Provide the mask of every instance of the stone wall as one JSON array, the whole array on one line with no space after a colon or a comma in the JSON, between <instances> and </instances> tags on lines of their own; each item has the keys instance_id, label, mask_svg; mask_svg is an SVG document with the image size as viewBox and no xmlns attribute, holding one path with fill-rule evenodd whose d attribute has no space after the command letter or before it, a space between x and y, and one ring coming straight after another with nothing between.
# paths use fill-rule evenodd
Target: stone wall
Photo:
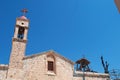
<instances>
[{"instance_id":1,"label":"stone wall","mask_svg":"<svg viewBox=\"0 0 120 80\"><path fill-rule=\"evenodd\" d=\"M8 65L0 64L0 80L5 80L6 78L8 67Z\"/></svg>"},{"instance_id":2,"label":"stone wall","mask_svg":"<svg viewBox=\"0 0 120 80\"><path fill-rule=\"evenodd\" d=\"M85 76L85 80L110 80L108 74L101 73L89 72L84 72L84 73L80 71L74 71L73 66L74 68L74 63L67 59L61 56L60 55L53 52L48 52L41 54L37 54L25 57L24 56L23 63L23 68L19 70L21 71L19 73L17 68L17 70L14 69L10 71L12 72L10 73L9 74L10 75L12 73L17 73L13 75L16 75L18 73L21 75L17 76L19 79L11 78L8 77L7 79L6 78L8 74L8 70L8 65L0 65L0 80L78 80L83 80L83 76ZM48 60L54 60L55 63L54 68L55 68L54 71L49 71L47 67L48 67L47 64L48 64Z\"/></svg>"},{"instance_id":3,"label":"stone wall","mask_svg":"<svg viewBox=\"0 0 120 80\"><path fill-rule=\"evenodd\" d=\"M21 80L72 80L73 76L73 65L67 61L60 57L54 55L55 59L55 65L56 69L55 72L51 72L47 70L47 54L43 54L41 55L25 59L24 60L24 64L23 71L24 69L23 79Z\"/></svg>"},{"instance_id":4,"label":"stone wall","mask_svg":"<svg viewBox=\"0 0 120 80\"><path fill-rule=\"evenodd\" d=\"M23 69L22 71L23 67L23 59L26 45L24 42L20 42L14 41L12 42L12 46L13 44L12 49L10 57L9 68L8 72L7 79L16 79L17 80L22 78L23 76L22 77L23 71L22 73Z\"/></svg>"}]
</instances>

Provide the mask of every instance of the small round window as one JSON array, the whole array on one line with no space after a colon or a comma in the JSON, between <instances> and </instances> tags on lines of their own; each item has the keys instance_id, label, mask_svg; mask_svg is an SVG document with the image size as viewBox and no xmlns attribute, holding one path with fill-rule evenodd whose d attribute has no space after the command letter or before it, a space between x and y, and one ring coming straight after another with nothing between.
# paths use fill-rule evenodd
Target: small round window
<instances>
[{"instance_id":1,"label":"small round window","mask_svg":"<svg viewBox=\"0 0 120 80\"><path fill-rule=\"evenodd\" d=\"M24 25L23 21L21 24Z\"/></svg>"}]
</instances>

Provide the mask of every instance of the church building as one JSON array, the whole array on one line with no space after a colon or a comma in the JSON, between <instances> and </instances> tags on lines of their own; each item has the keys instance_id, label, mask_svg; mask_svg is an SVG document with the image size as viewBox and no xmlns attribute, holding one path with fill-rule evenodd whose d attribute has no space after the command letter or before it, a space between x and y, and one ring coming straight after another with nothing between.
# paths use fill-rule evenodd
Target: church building
<instances>
[{"instance_id":1,"label":"church building","mask_svg":"<svg viewBox=\"0 0 120 80\"><path fill-rule=\"evenodd\" d=\"M73 62L70 60L66 58L54 51L47 51L36 54L30 55L31 56L26 56L25 53L27 41L27 35L29 28L29 19L24 15L19 17L16 20L15 29L14 34L12 40L12 50L11 50L9 63L8 65L2 64L0 64L0 80L110 80L109 75L109 74L102 73L98 73L90 70L89 67L89 63L90 63L87 59L83 58L75 62ZM77 68L75 70L74 67L76 64ZM26 12L25 8L23 11L24 12Z\"/></svg>"}]
</instances>

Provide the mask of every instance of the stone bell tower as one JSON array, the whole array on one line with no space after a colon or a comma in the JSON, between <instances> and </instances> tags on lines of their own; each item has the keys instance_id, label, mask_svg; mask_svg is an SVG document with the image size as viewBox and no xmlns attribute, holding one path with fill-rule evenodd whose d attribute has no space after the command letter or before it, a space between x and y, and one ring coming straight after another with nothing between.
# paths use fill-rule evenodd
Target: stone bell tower
<instances>
[{"instance_id":1,"label":"stone bell tower","mask_svg":"<svg viewBox=\"0 0 120 80\"><path fill-rule=\"evenodd\" d=\"M25 13L28 11L25 9L23 9L22 12L24 13L23 16L17 18L16 21L14 35L12 41L12 48L10 58L9 67L7 75L7 79L11 79L22 80L22 76L23 78L22 74L23 62L23 58L25 54L26 45L27 41L27 36L29 25L29 20L25 17Z\"/></svg>"}]
</instances>

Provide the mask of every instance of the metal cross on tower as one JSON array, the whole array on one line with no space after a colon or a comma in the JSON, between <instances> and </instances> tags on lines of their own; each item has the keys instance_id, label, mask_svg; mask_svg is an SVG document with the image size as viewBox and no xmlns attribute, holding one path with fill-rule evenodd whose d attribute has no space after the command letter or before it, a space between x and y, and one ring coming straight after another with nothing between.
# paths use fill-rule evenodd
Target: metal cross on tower
<instances>
[{"instance_id":1,"label":"metal cross on tower","mask_svg":"<svg viewBox=\"0 0 120 80\"><path fill-rule=\"evenodd\" d=\"M24 17L28 11L27 9L22 9L21 11L23 14Z\"/></svg>"}]
</instances>

